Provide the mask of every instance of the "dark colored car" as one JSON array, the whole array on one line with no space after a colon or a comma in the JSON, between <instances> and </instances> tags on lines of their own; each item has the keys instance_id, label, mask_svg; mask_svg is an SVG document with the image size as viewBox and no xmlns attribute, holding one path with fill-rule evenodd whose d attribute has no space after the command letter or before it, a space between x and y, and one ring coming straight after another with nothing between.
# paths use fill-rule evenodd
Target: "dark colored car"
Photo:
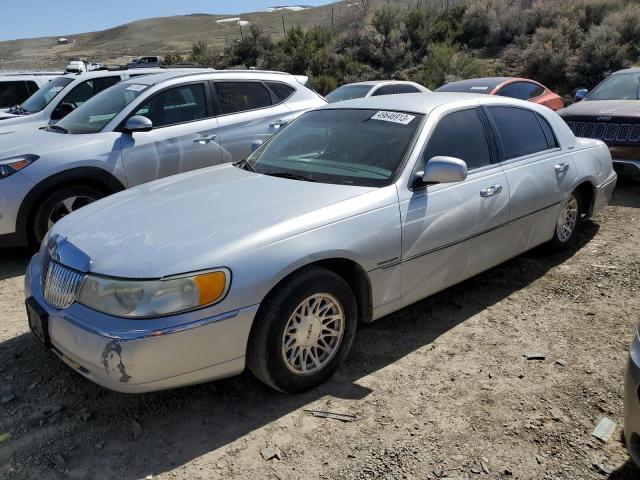
<instances>
[{"instance_id":1,"label":"dark colored car","mask_svg":"<svg viewBox=\"0 0 640 480\"><path fill-rule=\"evenodd\" d=\"M487 77L485 78L477 78L451 82L444 85L435 90L437 92L452 92L481 93L502 96L524 100L543 105L553 110L557 110L564 107L564 103L561 97L540 83L530 79L513 77Z\"/></svg>"},{"instance_id":2,"label":"dark colored car","mask_svg":"<svg viewBox=\"0 0 640 480\"><path fill-rule=\"evenodd\" d=\"M614 167L619 175L640 178L640 68L631 68L616 72L605 79L580 101L558 112L567 123L576 136L603 140L609 146L613 160ZM585 95L585 90L579 90L576 94Z\"/></svg>"}]
</instances>

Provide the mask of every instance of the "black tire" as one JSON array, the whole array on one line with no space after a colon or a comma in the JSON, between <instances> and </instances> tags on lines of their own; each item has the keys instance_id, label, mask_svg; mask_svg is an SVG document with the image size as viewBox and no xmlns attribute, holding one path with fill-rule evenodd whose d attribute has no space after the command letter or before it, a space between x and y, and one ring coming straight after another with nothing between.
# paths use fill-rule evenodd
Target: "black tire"
<instances>
[{"instance_id":1,"label":"black tire","mask_svg":"<svg viewBox=\"0 0 640 480\"><path fill-rule=\"evenodd\" d=\"M89 203L104 197L106 193L93 187L77 185L73 185L60 188L48 193L41 201L37 207L32 218L31 230L32 238L39 244L42 240L49 229L49 219L54 215L57 221L65 215L63 211L53 212L64 200L75 197L79 197L72 211L74 211Z\"/></svg>"},{"instance_id":2,"label":"black tire","mask_svg":"<svg viewBox=\"0 0 640 480\"><path fill-rule=\"evenodd\" d=\"M353 293L349 286L341 277L323 268L313 266L304 269L290 278L268 297L260 308L253 325L247 348L247 367L260 380L275 389L287 393L297 393L306 391L326 381L344 361L350 351L356 331L357 323L357 308ZM337 299L344 314L344 329L342 337L335 353L318 372L299 375L289 369L283 357L284 330L294 310L306 299L314 294L328 294Z\"/></svg>"},{"instance_id":3,"label":"black tire","mask_svg":"<svg viewBox=\"0 0 640 480\"><path fill-rule=\"evenodd\" d=\"M553 238L548 242L548 246L551 251L562 251L572 247L577 243L582 224L582 214L583 210L582 205L582 199L579 191L573 191L570 195L562 204L562 208L559 215L563 217L564 208L565 204L575 198L577 205L577 214L574 227L569 235L567 236L560 235L559 230L560 228L558 224L560 221L560 217L558 218L554 230Z\"/></svg>"}]
</instances>

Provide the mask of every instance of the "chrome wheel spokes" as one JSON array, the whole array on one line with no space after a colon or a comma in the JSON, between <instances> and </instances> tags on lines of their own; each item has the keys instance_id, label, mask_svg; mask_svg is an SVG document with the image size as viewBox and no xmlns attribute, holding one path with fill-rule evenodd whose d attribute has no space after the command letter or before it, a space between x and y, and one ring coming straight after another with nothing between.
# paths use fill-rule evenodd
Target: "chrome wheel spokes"
<instances>
[{"instance_id":1,"label":"chrome wheel spokes","mask_svg":"<svg viewBox=\"0 0 640 480\"><path fill-rule=\"evenodd\" d=\"M567 241L572 235L577 223L579 214L577 198L572 194L564 203L557 222L556 231L559 240L563 242Z\"/></svg>"},{"instance_id":2,"label":"chrome wheel spokes","mask_svg":"<svg viewBox=\"0 0 640 480\"><path fill-rule=\"evenodd\" d=\"M325 293L320 293L308 297L299 304L288 319L282 339L282 351L283 359L288 369L294 373L302 375L315 373L325 367L337 352L344 334L345 324L344 312L338 300L332 295Z\"/></svg>"}]
</instances>

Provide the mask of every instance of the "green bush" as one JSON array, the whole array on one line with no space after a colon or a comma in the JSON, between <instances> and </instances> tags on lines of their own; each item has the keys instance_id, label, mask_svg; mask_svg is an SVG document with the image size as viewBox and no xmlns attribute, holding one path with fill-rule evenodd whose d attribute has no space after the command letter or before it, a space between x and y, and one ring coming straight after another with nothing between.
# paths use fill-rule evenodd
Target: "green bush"
<instances>
[{"instance_id":1,"label":"green bush","mask_svg":"<svg viewBox=\"0 0 640 480\"><path fill-rule=\"evenodd\" d=\"M455 45L448 42L430 44L426 57L422 61L414 77L414 80L432 89L436 88L449 81L470 78L481 75L481 67L478 61L473 58L468 52L462 51Z\"/></svg>"},{"instance_id":2,"label":"green bush","mask_svg":"<svg viewBox=\"0 0 640 480\"><path fill-rule=\"evenodd\" d=\"M568 76L574 86L581 86L592 87L609 74L624 67L627 63L628 45L620 44L620 33L607 26L597 26L590 29L577 55L573 60L573 64L569 68Z\"/></svg>"}]
</instances>

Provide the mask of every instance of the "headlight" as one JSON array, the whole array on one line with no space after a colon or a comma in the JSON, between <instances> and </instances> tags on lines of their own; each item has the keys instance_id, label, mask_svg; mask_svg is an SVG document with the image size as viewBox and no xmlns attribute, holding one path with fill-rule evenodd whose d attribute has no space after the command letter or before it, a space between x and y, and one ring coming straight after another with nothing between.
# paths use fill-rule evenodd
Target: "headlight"
<instances>
[{"instance_id":1,"label":"headlight","mask_svg":"<svg viewBox=\"0 0 640 480\"><path fill-rule=\"evenodd\" d=\"M157 280L130 280L90 275L84 280L78 299L79 303L98 311L119 317L140 318L157 317L186 311L213 304L223 299L229 287L231 273L226 269L215 269L217 270L194 274L168 277Z\"/></svg>"},{"instance_id":2,"label":"headlight","mask_svg":"<svg viewBox=\"0 0 640 480\"><path fill-rule=\"evenodd\" d=\"M20 170L21 170L35 161L39 158L37 155L23 155L21 156L13 157L1 160L0 161L0 179L5 178Z\"/></svg>"}]
</instances>

